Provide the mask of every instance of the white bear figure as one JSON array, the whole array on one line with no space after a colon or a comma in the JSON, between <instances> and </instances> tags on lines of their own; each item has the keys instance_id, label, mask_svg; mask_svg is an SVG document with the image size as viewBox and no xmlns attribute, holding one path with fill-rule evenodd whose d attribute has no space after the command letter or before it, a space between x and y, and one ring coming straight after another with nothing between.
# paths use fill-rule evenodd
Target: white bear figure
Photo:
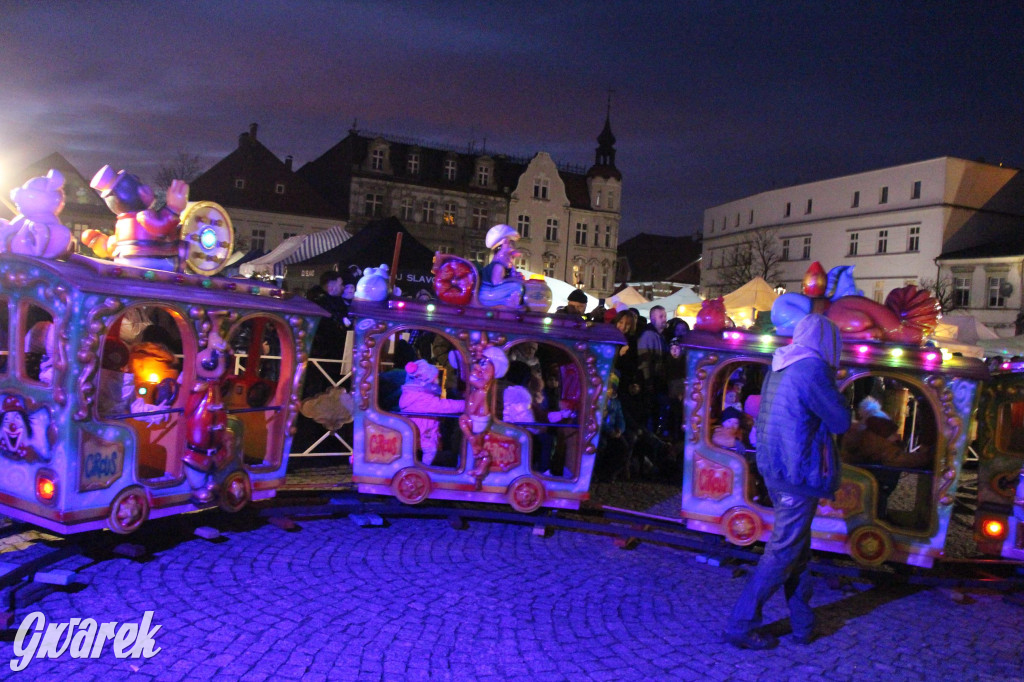
<instances>
[{"instance_id":1,"label":"white bear figure","mask_svg":"<svg viewBox=\"0 0 1024 682\"><path fill-rule=\"evenodd\" d=\"M71 250L72 232L56 218L64 206L65 196L63 191L64 179L61 173L52 168L45 177L36 177L29 180L21 187L12 190L11 196L19 212L12 222L0 221L0 251L46 258L57 258L66 256Z\"/></svg>"},{"instance_id":2,"label":"white bear figure","mask_svg":"<svg viewBox=\"0 0 1024 682\"><path fill-rule=\"evenodd\" d=\"M390 273L387 265L382 264L379 268L367 268L363 271L363 275L356 285L355 298L363 300L382 301L386 299L389 295L388 284Z\"/></svg>"}]
</instances>

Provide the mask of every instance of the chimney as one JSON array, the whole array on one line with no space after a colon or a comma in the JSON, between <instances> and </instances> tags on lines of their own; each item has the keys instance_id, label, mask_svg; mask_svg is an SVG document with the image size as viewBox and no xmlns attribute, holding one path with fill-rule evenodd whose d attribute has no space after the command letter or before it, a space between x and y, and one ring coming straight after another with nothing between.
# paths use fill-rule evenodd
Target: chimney
<instances>
[{"instance_id":1,"label":"chimney","mask_svg":"<svg viewBox=\"0 0 1024 682\"><path fill-rule=\"evenodd\" d=\"M291 171L292 171L293 158L292 155L288 155L285 160L285 164L286 170Z\"/></svg>"},{"instance_id":2,"label":"chimney","mask_svg":"<svg viewBox=\"0 0 1024 682\"><path fill-rule=\"evenodd\" d=\"M258 123L251 123L249 131L250 138L255 141L257 139L257 135Z\"/></svg>"}]
</instances>

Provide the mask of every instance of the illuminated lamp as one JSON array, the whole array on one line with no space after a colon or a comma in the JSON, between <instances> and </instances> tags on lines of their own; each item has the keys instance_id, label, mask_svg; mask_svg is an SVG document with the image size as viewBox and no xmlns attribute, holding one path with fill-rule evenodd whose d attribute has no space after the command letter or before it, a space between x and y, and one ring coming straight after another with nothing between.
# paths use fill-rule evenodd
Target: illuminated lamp
<instances>
[{"instance_id":1,"label":"illuminated lamp","mask_svg":"<svg viewBox=\"0 0 1024 682\"><path fill-rule=\"evenodd\" d=\"M945 348L940 348L941 355L944 362L949 361L953 357L952 352Z\"/></svg>"},{"instance_id":2,"label":"illuminated lamp","mask_svg":"<svg viewBox=\"0 0 1024 682\"><path fill-rule=\"evenodd\" d=\"M1003 362L1001 365L1001 369L1007 370L1011 368L1011 363L1007 362Z\"/></svg>"},{"instance_id":3,"label":"illuminated lamp","mask_svg":"<svg viewBox=\"0 0 1024 682\"><path fill-rule=\"evenodd\" d=\"M763 343L767 344L772 342L774 338L770 335L766 335L759 336L759 340Z\"/></svg>"},{"instance_id":4,"label":"illuminated lamp","mask_svg":"<svg viewBox=\"0 0 1024 682\"><path fill-rule=\"evenodd\" d=\"M544 317L542 321L543 324L547 325L551 324L553 320L552 319L551 317Z\"/></svg>"},{"instance_id":5,"label":"illuminated lamp","mask_svg":"<svg viewBox=\"0 0 1024 682\"><path fill-rule=\"evenodd\" d=\"M869 346L865 345L861 345L856 348L858 354L864 355L868 353L870 349Z\"/></svg>"},{"instance_id":6,"label":"illuminated lamp","mask_svg":"<svg viewBox=\"0 0 1024 682\"><path fill-rule=\"evenodd\" d=\"M1006 526L1000 519L990 519L984 520L981 527L983 535L987 538L994 539L1002 539L1006 530Z\"/></svg>"},{"instance_id":7,"label":"illuminated lamp","mask_svg":"<svg viewBox=\"0 0 1024 682\"><path fill-rule=\"evenodd\" d=\"M405 306L405 302L400 301L400 302L397 303L396 306L398 309L403 309Z\"/></svg>"},{"instance_id":8,"label":"illuminated lamp","mask_svg":"<svg viewBox=\"0 0 1024 682\"><path fill-rule=\"evenodd\" d=\"M431 303L426 306L426 310L429 312L434 312L436 308L434 304Z\"/></svg>"},{"instance_id":9,"label":"illuminated lamp","mask_svg":"<svg viewBox=\"0 0 1024 682\"><path fill-rule=\"evenodd\" d=\"M934 352L929 352L924 355L924 360L930 363L935 361L941 358L941 354Z\"/></svg>"},{"instance_id":10,"label":"illuminated lamp","mask_svg":"<svg viewBox=\"0 0 1024 682\"><path fill-rule=\"evenodd\" d=\"M202 248L207 251L215 248L218 244L217 232L213 227L207 226L201 230L199 237L199 242Z\"/></svg>"},{"instance_id":11,"label":"illuminated lamp","mask_svg":"<svg viewBox=\"0 0 1024 682\"><path fill-rule=\"evenodd\" d=\"M55 478L49 471L41 470L37 473L35 489L37 497L42 501L46 503L52 503L56 496L56 483Z\"/></svg>"},{"instance_id":12,"label":"illuminated lamp","mask_svg":"<svg viewBox=\"0 0 1024 682\"><path fill-rule=\"evenodd\" d=\"M890 350L890 354L893 358L898 359L903 356L904 351L900 348L894 348Z\"/></svg>"}]
</instances>

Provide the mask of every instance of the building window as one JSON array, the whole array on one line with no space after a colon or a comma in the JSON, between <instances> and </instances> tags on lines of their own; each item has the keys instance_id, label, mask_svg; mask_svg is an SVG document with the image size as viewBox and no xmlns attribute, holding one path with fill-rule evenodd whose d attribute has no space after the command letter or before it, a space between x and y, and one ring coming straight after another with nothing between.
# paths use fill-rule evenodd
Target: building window
<instances>
[{"instance_id":1,"label":"building window","mask_svg":"<svg viewBox=\"0 0 1024 682\"><path fill-rule=\"evenodd\" d=\"M365 195L364 212L364 216L381 216L383 207L383 195L379 194L368 193Z\"/></svg>"},{"instance_id":2,"label":"building window","mask_svg":"<svg viewBox=\"0 0 1024 682\"><path fill-rule=\"evenodd\" d=\"M439 252L443 254L450 254L454 253L454 247L450 245L440 245L437 250Z\"/></svg>"},{"instance_id":3,"label":"building window","mask_svg":"<svg viewBox=\"0 0 1024 682\"><path fill-rule=\"evenodd\" d=\"M372 154L371 165L372 170L380 171L384 169L384 159L385 153L383 149L378 148L378 149L373 150Z\"/></svg>"},{"instance_id":4,"label":"building window","mask_svg":"<svg viewBox=\"0 0 1024 682\"><path fill-rule=\"evenodd\" d=\"M802 259L806 260L810 259L811 253L811 237L803 237L803 242Z\"/></svg>"},{"instance_id":5,"label":"building window","mask_svg":"<svg viewBox=\"0 0 1024 682\"><path fill-rule=\"evenodd\" d=\"M576 223L575 244L585 246L587 242L588 225L584 223Z\"/></svg>"},{"instance_id":6,"label":"building window","mask_svg":"<svg viewBox=\"0 0 1024 682\"><path fill-rule=\"evenodd\" d=\"M442 224L452 226L456 224L457 210L457 206L456 202L445 202L442 218Z\"/></svg>"},{"instance_id":7,"label":"building window","mask_svg":"<svg viewBox=\"0 0 1024 682\"><path fill-rule=\"evenodd\" d=\"M72 230L74 235L76 239L80 239L81 235L84 230L89 229L89 224L85 223L73 223Z\"/></svg>"},{"instance_id":8,"label":"building window","mask_svg":"<svg viewBox=\"0 0 1024 682\"><path fill-rule=\"evenodd\" d=\"M883 282L877 281L874 285L873 296L873 300L877 303L882 303L883 299L884 292L884 288Z\"/></svg>"},{"instance_id":9,"label":"building window","mask_svg":"<svg viewBox=\"0 0 1024 682\"><path fill-rule=\"evenodd\" d=\"M285 194L285 185L282 183L276 183L275 186L275 193L281 195Z\"/></svg>"},{"instance_id":10,"label":"building window","mask_svg":"<svg viewBox=\"0 0 1024 682\"><path fill-rule=\"evenodd\" d=\"M609 190L607 194L607 210L614 210L614 192Z\"/></svg>"},{"instance_id":11,"label":"building window","mask_svg":"<svg viewBox=\"0 0 1024 682\"><path fill-rule=\"evenodd\" d=\"M741 214L737 213L735 218L734 227L739 227L740 221L740 215Z\"/></svg>"},{"instance_id":12,"label":"building window","mask_svg":"<svg viewBox=\"0 0 1024 682\"><path fill-rule=\"evenodd\" d=\"M754 220L754 211L750 210L748 218L748 225L753 224Z\"/></svg>"},{"instance_id":13,"label":"building window","mask_svg":"<svg viewBox=\"0 0 1024 682\"><path fill-rule=\"evenodd\" d=\"M921 181L914 181L912 188L911 200L920 199L921 195Z\"/></svg>"},{"instance_id":14,"label":"building window","mask_svg":"<svg viewBox=\"0 0 1024 682\"><path fill-rule=\"evenodd\" d=\"M282 241L286 240L294 236L298 236L298 233L283 232Z\"/></svg>"},{"instance_id":15,"label":"building window","mask_svg":"<svg viewBox=\"0 0 1024 682\"><path fill-rule=\"evenodd\" d=\"M264 250L266 241L266 231L263 229L252 229L250 241L250 249L255 250Z\"/></svg>"},{"instance_id":16,"label":"building window","mask_svg":"<svg viewBox=\"0 0 1024 682\"><path fill-rule=\"evenodd\" d=\"M598 248L600 245L600 225L595 225L594 237L593 246Z\"/></svg>"},{"instance_id":17,"label":"building window","mask_svg":"<svg viewBox=\"0 0 1024 682\"><path fill-rule=\"evenodd\" d=\"M543 269L545 277L555 277L555 271L556 261L553 256L545 256L543 262Z\"/></svg>"},{"instance_id":18,"label":"building window","mask_svg":"<svg viewBox=\"0 0 1024 682\"><path fill-rule=\"evenodd\" d=\"M244 178L236 178L234 182L234 187L237 189L244 189L245 187L245 182Z\"/></svg>"},{"instance_id":19,"label":"building window","mask_svg":"<svg viewBox=\"0 0 1024 682\"><path fill-rule=\"evenodd\" d=\"M485 187L489 185L490 173L490 167L481 165L477 169L477 182L479 186Z\"/></svg>"},{"instance_id":20,"label":"building window","mask_svg":"<svg viewBox=\"0 0 1024 682\"><path fill-rule=\"evenodd\" d=\"M605 248L612 248L612 225L607 225L605 229L605 242L604 244Z\"/></svg>"},{"instance_id":21,"label":"building window","mask_svg":"<svg viewBox=\"0 0 1024 682\"><path fill-rule=\"evenodd\" d=\"M784 217L790 217L791 213L791 203L787 201L785 209Z\"/></svg>"},{"instance_id":22,"label":"building window","mask_svg":"<svg viewBox=\"0 0 1024 682\"><path fill-rule=\"evenodd\" d=\"M860 191L854 191L853 196L851 207L855 208L859 207L860 199Z\"/></svg>"},{"instance_id":23,"label":"building window","mask_svg":"<svg viewBox=\"0 0 1024 682\"><path fill-rule=\"evenodd\" d=\"M488 253L485 249L477 247L470 250L469 255L469 260L481 264L486 264L488 257Z\"/></svg>"},{"instance_id":24,"label":"building window","mask_svg":"<svg viewBox=\"0 0 1024 682\"><path fill-rule=\"evenodd\" d=\"M545 178L537 178L535 181L533 191L533 197L536 199L548 199L549 181Z\"/></svg>"},{"instance_id":25,"label":"building window","mask_svg":"<svg viewBox=\"0 0 1024 682\"><path fill-rule=\"evenodd\" d=\"M434 223L434 217L436 205L433 200L424 200L421 205L421 222L430 224Z\"/></svg>"},{"instance_id":26,"label":"building window","mask_svg":"<svg viewBox=\"0 0 1024 682\"><path fill-rule=\"evenodd\" d=\"M601 190L597 190L596 194L595 195L595 201L594 203L595 207L599 208L601 204L601 197L602 193Z\"/></svg>"},{"instance_id":27,"label":"building window","mask_svg":"<svg viewBox=\"0 0 1024 682\"><path fill-rule=\"evenodd\" d=\"M858 254L859 240L859 233L851 233L850 235L848 255L851 256L855 256Z\"/></svg>"},{"instance_id":28,"label":"building window","mask_svg":"<svg viewBox=\"0 0 1024 682\"><path fill-rule=\"evenodd\" d=\"M878 234L877 248L876 252L880 254L887 253L888 230L880 230Z\"/></svg>"},{"instance_id":29,"label":"building window","mask_svg":"<svg viewBox=\"0 0 1024 682\"><path fill-rule=\"evenodd\" d=\"M602 286L602 290L608 290L608 280L609 274L607 268L603 268L601 278Z\"/></svg>"},{"instance_id":30,"label":"building window","mask_svg":"<svg viewBox=\"0 0 1024 682\"><path fill-rule=\"evenodd\" d=\"M782 239L782 253L781 260L786 261L790 260L790 239ZM712 260L712 268L713 266L713 258Z\"/></svg>"},{"instance_id":31,"label":"building window","mask_svg":"<svg viewBox=\"0 0 1024 682\"><path fill-rule=\"evenodd\" d=\"M920 226L914 226L909 229L909 232L907 250L911 252L915 252L919 251L920 230L921 230Z\"/></svg>"},{"instance_id":32,"label":"building window","mask_svg":"<svg viewBox=\"0 0 1024 682\"><path fill-rule=\"evenodd\" d=\"M1005 307L1005 297L1004 293L1007 289L1006 284L1006 279L1002 277L988 277L988 307L993 308L1000 308Z\"/></svg>"},{"instance_id":33,"label":"building window","mask_svg":"<svg viewBox=\"0 0 1024 682\"><path fill-rule=\"evenodd\" d=\"M811 214L812 212L812 199L808 199L807 202L806 207L805 214Z\"/></svg>"},{"instance_id":34,"label":"building window","mask_svg":"<svg viewBox=\"0 0 1024 682\"><path fill-rule=\"evenodd\" d=\"M559 221L555 218L548 218L546 226L546 232L545 237L546 241L558 241L558 235Z\"/></svg>"},{"instance_id":35,"label":"building window","mask_svg":"<svg viewBox=\"0 0 1024 682\"><path fill-rule=\"evenodd\" d=\"M407 160L407 172L411 175L418 175L420 168L420 158L418 153L410 153Z\"/></svg>"},{"instance_id":36,"label":"building window","mask_svg":"<svg viewBox=\"0 0 1024 682\"><path fill-rule=\"evenodd\" d=\"M478 229L482 229L487 226L489 215L488 209L484 208L474 208L472 211L472 227Z\"/></svg>"},{"instance_id":37,"label":"building window","mask_svg":"<svg viewBox=\"0 0 1024 682\"><path fill-rule=\"evenodd\" d=\"M415 205L414 199L408 198L402 201L401 208L401 218L405 221L414 221Z\"/></svg>"},{"instance_id":38,"label":"building window","mask_svg":"<svg viewBox=\"0 0 1024 682\"><path fill-rule=\"evenodd\" d=\"M714 234L715 230L715 219L713 218L710 225L710 233Z\"/></svg>"},{"instance_id":39,"label":"building window","mask_svg":"<svg viewBox=\"0 0 1024 682\"><path fill-rule=\"evenodd\" d=\"M596 289L596 265L591 265L589 269L589 286L591 290Z\"/></svg>"},{"instance_id":40,"label":"building window","mask_svg":"<svg viewBox=\"0 0 1024 682\"><path fill-rule=\"evenodd\" d=\"M447 159L444 163L444 179L450 181L456 181L457 164L454 159Z\"/></svg>"},{"instance_id":41,"label":"building window","mask_svg":"<svg viewBox=\"0 0 1024 682\"><path fill-rule=\"evenodd\" d=\"M517 230L521 237L527 240L530 236L530 216L523 214L519 214L517 221Z\"/></svg>"},{"instance_id":42,"label":"building window","mask_svg":"<svg viewBox=\"0 0 1024 682\"><path fill-rule=\"evenodd\" d=\"M953 302L955 306L966 308L970 306L971 280L969 276L960 277L954 276L953 281Z\"/></svg>"},{"instance_id":43,"label":"building window","mask_svg":"<svg viewBox=\"0 0 1024 682\"><path fill-rule=\"evenodd\" d=\"M888 188L889 187L885 186L881 188L880 195L879 204L886 204L888 200Z\"/></svg>"}]
</instances>

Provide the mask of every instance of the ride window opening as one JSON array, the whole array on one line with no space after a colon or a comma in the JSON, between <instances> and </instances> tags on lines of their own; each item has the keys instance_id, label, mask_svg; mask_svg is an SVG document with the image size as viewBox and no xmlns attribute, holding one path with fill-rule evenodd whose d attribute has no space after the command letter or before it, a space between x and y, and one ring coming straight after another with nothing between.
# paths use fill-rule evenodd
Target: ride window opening
<instances>
[{"instance_id":1,"label":"ride window opening","mask_svg":"<svg viewBox=\"0 0 1024 682\"><path fill-rule=\"evenodd\" d=\"M710 386L707 434L712 446L745 459L750 476L745 484L745 497L750 501L766 506L772 505L756 463L756 454L757 435L755 425L760 406L761 390L769 366L766 362L743 361L727 363L716 370Z\"/></svg>"},{"instance_id":2,"label":"ride window opening","mask_svg":"<svg viewBox=\"0 0 1024 682\"><path fill-rule=\"evenodd\" d=\"M4 297L0 297L0 374L6 374L8 368L10 328L9 305L8 299Z\"/></svg>"},{"instance_id":3,"label":"ride window opening","mask_svg":"<svg viewBox=\"0 0 1024 682\"><path fill-rule=\"evenodd\" d=\"M867 470L877 482L875 516L895 526L921 531L928 527L934 511L933 491L934 463L938 445L937 421L931 404L918 387L895 377L870 375L857 378L845 387L844 392L854 411L854 420L849 431L841 437L840 455L843 462Z\"/></svg>"},{"instance_id":4,"label":"ride window opening","mask_svg":"<svg viewBox=\"0 0 1024 682\"><path fill-rule=\"evenodd\" d=\"M530 467L535 473L556 478L574 479L579 474L581 452L580 416L585 398L583 388L583 371L578 361L570 353L555 345L526 339L508 347L509 369L502 381L497 395L498 411L505 422L531 424L525 428L531 433L531 448ZM532 414L532 422L525 421Z\"/></svg>"},{"instance_id":5,"label":"ride window opening","mask_svg":"<svg viewBox=\"0 0 1024 682\"><path fill-rule=\"evenodd\" d=\"M136 464L140 479L178 478L182 473L179 452L183 394L181 387L183 361L182 354L183 319L171 310L160 306L135 306L113 320L102 341L96 406L98 418L116 420L132 429L136 443Z\"/></svg>"},{"instance_id":6,"label":"ride window opening","mask_svg":"<svg viewBox=\"0 0 1024 682\"><path fill-rule=\"evenodd\" d=\"M406 329L395 333L385 341L380 354L377 398L378 410L399 415L408 420L414 428L416 442L413 447L417 461L428 466L454 469L460 466L463 453L463 437L459 425L459 418L465 410L465 385L460 379L459 367L451 365L453 358L458 366L465 366L466 360L451 338L427 329Z\"/></svg>"},{"instance_id":7,"label":"ride window opening","mask_svg":"<svg viewBox=\"0 0 1024 682\"><path fill-rule=\"evenodd\" d=\"M29 304L23 307L23 332L22 376L31 381L50 386L53 380L53 363L57 350L56 346L57 342L56 329L53 323L53 315L47 310L37 305Z\"/></svg>"},{"instance_id":8,"label":"ride window opening","mask_svg":"<svg viewBox=\"0 0 1024 682\"><path fill-rule=\"evenodd\" d=\"M1019 456L1024 456L1024 401L1018 401L1004 403L999 410L995 442L997 449L1004 453Z\"/></svg>"},{"instance_id":9,"label":"ride window opening","mask_svg":"<svg viewBox=\"0 0 1024 682\"><path fill-rule=\"evenodd\" d=\"M244 464L249 467L264 465L279 466L284 435L282 403L287 399L287 390L280 390L282 362L291 365L290 358L282 357L282 349L292 348L283 332L283 324L267 316L256 316L244 320L232 330L229 342L233 357L229 362L222 397L227 408L229 437L235 449L241 449Z\"/></svg>"}]
</instances>

